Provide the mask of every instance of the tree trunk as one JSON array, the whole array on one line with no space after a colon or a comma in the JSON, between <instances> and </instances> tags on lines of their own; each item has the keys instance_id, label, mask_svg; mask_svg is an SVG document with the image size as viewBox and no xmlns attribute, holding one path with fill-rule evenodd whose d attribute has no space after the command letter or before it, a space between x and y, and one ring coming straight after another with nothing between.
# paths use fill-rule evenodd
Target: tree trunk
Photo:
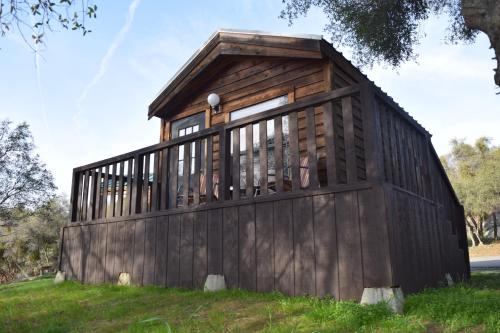
<instances>
[{"instance_id":1,"label":"tree trunk","mask_svg":"<svg viewBox=\"0 0 500 333\"><path fill-rule=\"evenodd\" d=\"M461 12L467 27L484 32L489 38L491 45L495 52L497 63L494 79L496 84L500 87L500 1L496 0L462 0L462 7Z\"/></svg>"},{"instance_id":2,"label":"tree trunk","mask_svg":"<svg viewBox=\"0 0 500 333\"><path fill-rule=\"evenodd\" d=\"M494 233L493 237L496 242L498 238L497 233L498 235L497 225L497 221L496 212L493 212L493 235Z\"/></svg>"},{"instance_id":3,"label":"tree trunk","mask_svg":"<svg viewBox=\"0 0 500 333\"><path fill-rule=\"evenodd\" d=\"M479 245L484 245L482 238L480 234L480 226L476 219L473 219L475 218L471 216L467 216L466 220L471 232L474 238L474 236L475 236Z\"/></svg>"}]
</instances>

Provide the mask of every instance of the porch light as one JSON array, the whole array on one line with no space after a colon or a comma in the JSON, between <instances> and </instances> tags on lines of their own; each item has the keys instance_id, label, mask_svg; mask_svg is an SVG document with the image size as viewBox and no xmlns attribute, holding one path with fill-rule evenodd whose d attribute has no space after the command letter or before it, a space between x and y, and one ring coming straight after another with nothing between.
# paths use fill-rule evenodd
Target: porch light
<instances>
[{"instance_id":1,"label":"porch light","mask_svg":"<svg viewBox=\"0 0 500 333\"><path fill-rule=\"evenodd\" d=\"M219 104L220 102L220 98L217 94L213 93L210 93L207 98L207 102L209 103L211 107L215 109Z\"/></svg>"}]
</instances>

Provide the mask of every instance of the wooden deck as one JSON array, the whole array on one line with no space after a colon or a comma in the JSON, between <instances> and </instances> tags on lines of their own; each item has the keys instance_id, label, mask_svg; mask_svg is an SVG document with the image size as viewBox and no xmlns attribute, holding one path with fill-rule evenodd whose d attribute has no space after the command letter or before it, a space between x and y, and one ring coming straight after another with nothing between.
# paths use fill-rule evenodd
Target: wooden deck
<instances>
[{"instance_id":1,"label":"wooden deck","mask_svg":"<svg viewBox=\"0 0 500 333\"><path fill-rule=\"evenodd\" d=\"M86 283L116 282L120 272L129 272L135 284L201 288L208 274L224 274L229 287L260 291L277 290L290 295L332 296L338 299L359 299L364 287L401 286L405 292L417 291L427 286L436 286L447 272L460 279L468 276L468 257L463 213L430 142L430 135L380 90L368 82L310 96L294 103L238 120L213 126L195 133L74 169L71 197L71 224L63 228L59 266L69 277Z\"/></svg>"}]
</instances>

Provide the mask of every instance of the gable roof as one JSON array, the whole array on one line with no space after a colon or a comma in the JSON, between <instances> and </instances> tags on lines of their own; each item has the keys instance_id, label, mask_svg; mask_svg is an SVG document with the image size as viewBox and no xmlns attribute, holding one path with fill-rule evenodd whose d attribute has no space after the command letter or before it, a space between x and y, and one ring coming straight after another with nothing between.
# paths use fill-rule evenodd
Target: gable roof
<instances>
[{"instance_id":1,"label":"gable roof","mask_svg":"<svg viewBox=\"0 0 500 333\"><path fill-rule=\"evenodd\" d=\"M168 105L177 94L218 58L222 56L240 55L243 56L262 56L291 58L314 59L320 59L324 57L321 45L324 41L321 35L315 35L301 34L293 35L273 34L259 31L239 30L222 29L215 32L188 60L174 76L167 83L149 106L148 114L149 118L163 114L167 111Z\"/></svg>"}]
</instances>

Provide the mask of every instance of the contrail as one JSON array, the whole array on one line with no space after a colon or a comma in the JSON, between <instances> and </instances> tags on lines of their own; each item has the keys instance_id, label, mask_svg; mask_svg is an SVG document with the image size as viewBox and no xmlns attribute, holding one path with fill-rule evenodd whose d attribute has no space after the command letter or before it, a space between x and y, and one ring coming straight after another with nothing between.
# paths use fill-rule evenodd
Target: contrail
<instances>
[{"instance_id":1,"label":"contrail","mask_svg":"<svg viewBox=\"0 0 500 333\"><path fill-rule=\"evenodd\" d=\"M101 60L99 69L91 81L89 82L80 95L77 100L77 112L75 116L78 117L82 112L82 102L86 99L89 92L98 82L103 76L106 71L109 62L113 56L116 50L120 45L123 41L126 35L132 24L135 14L136 10L138 6L142 0L134 0L129 4L128 12L125 23L118 33L115 37L104 56Z\"/></svg>"}]
</instances>

